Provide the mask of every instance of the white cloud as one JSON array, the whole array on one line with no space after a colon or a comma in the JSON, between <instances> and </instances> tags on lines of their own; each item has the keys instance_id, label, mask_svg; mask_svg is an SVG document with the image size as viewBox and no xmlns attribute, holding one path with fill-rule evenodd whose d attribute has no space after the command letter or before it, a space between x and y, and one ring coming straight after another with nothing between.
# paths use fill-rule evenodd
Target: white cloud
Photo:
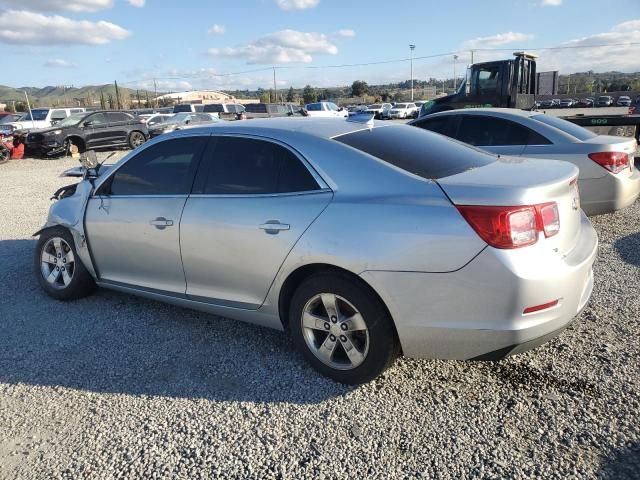
<instances>
[{"instance_id":1,"label":"white cloud","mask_svg":"<svg viewBox=\"0 0 640 480\"><path fill-rule=\"evenodd\" d=\"M632 71L640 71L640 56L638 47L627 45L631 43L640 43L640 19L629 21L613 26L609 32L595 34L563 43L559 47L574 47L572 48L541 51L538 70L544 69L549 70L559 70L563 73L568 73L591 70L600 72L615 70L631 72Z\"/></svg>"},{"instance_id":2,"label":"white cloud","mask_svg":"<svg viewBox=\"0 0 640 480\"><path fill-rule=\"evenodd\" d=\"M541 6L561 6L563 1L564 0L542 0Z\"/></svg>"},{"instance_id":3,"label":"white cloud","mask_svg":"<svg viewBox=\"0 0 640 480\"><path fill-rule=\"evenodd\" d=\"M350 29L341 29L334 33L335 36L346 38L352 38L356 36L356 34L354 30Z\"/></svg>"},{"instance_id":4,"label":"white cloud","mask_svg":"<svg viewBox=\"0 0 640 480\"><path fill-rule=\"evenodd\" d=\"M208 31L209 34L214 34L221 35L225 33L226 31L226 26L224 25L218 24L214 24Z\"/></svg>"},{"instance_id":5,"label":"white cloud","mask_svg":"<svg viewBox=\"0 0 640 480\"><path fill-rule=\"evenodd\" d=\"M52 60L47 60L44 64L45 67L50 68L75 68L79 66L77 64L66 60L60 59L50 59Z\"/></svg>"},{"instance_id":6,"label":"white cloud","mask_svg":"<svg viewBox=\"0 0 640 480\"><path fill-rule=\"evenodd\" d=\"M310 63L314 60L312 54L327 54L334 55L338 53L338 48L326 34L311 32L307 33L288 29L269 34L254 41L245 46L221 48L212 48L208 50L209 55L218 57L243 58L250 64Z\"/></svg>"},{"instance_id":7,"label":"white cloud","mask_svg":"<svg viewBox=\"0 0 640 480\"><path fill-rule=\"evenodd\" d=\"M517 32L505 32L507 33L502 33L491 36L483 37L479 37L474 39L468 40L463 43L463 49L490 48L494 48L516 42L520 42L529 40L533 38L533 35Z\"/></svg>"},{"instance_id":8,"label":"white cloud","mask_svg":"<svg viewBox=\"0 0 640 480\"><path fill-rule=\"evenodd\" d=\"M278 7L283 10L299 10L313 8L318 5L320 0L276 0Z\"/></svg>"},{"instance_id":9,"label":"white cloud","mask_svg":"<svg viewBox=\"0 0 640 480\"><path fill-rule=\"evenodd\" d=\"M145 3L145 0L126 0L130 3L129 4L135 7L141 8L144 7Z\"/></svg>"},{"instance_id":10,"label":"white cloud","mask_svg":"<svg viewBox=\"0 0 640 480\"><path fill-rule=\"evenodd\" d=\"M92 22L88 21L78 21L60 16L47 16L36 13L24 11L6 11L0 13L0 43L5 43L23 45L44 45L105 44L115 40L120 40L130 36L130 32L119 26L105 21Z\"/></svg>"},{"instance_id":11,"label":"white cloud","mask_svg":"<svg viewBox=\"0 0 640 480\"><path fill-rule=\"evenodd\" d=\"M114 0L0 0L0 7L27 9L35 11L61 11L63 10L77 12L92 12L112 7Z\"/></svg>"}]
</instances>

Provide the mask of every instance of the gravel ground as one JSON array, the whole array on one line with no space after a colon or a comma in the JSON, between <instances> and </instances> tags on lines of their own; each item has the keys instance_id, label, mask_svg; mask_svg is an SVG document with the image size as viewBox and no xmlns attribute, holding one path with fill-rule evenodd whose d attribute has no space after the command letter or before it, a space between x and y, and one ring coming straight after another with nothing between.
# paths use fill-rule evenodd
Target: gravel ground
<instances>
[{"instance_id":1,"label":"gravel ground","mask_svg":"<svg viewBox=\"0 0 640 480\"><path fill-rule=\"evenodd\" d=\"M640 202L622 212L593 219L601 240L594 295L588 308L564 334L536 350L498 363L410 360L401 359L379 379L360 388L343 387L319 376L305 364L285 334L109 291L101 291L86 300L66 304L51 300L40 290L32 272L33 233L44 222L51 192L69 180L56 176L63 169L77 164L71 160L42 161L24 160L0 166L0 263L6 279L0 284L0 478L347 478L640 478L640 300L637 293L640 276Z\"/></svg>"}]
</instances>

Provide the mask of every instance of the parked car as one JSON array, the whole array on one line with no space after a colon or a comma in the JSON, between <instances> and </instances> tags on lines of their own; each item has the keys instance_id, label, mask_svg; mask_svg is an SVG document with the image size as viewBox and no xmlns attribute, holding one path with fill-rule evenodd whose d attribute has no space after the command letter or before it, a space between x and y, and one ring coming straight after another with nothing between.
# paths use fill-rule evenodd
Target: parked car
<instances>
[{"instance_id":1,"label":"parked car","mask_svg":"<svg viewBox=\"0 0 640 480\"><path fill-rule=\"evenodd\" d=\"M573 99L569 98L565 98L560 100L559 108L571 108L571 107L575 106L576 101Z\"/></svg>"},{"instance_id":2,"label":"parked car","mask_svg":"<svg viewBox=\"0 0 640 480\"><path fill-rule=\"evenodd\" d=\"M410 357L493 360L528 350L559 333L586 306L593 288L592 266L597 252L597 236L589 221L577 207L576 167L566 162L504 159L438 135L406 125L371 124L331 119L280 118L215 124L163 136L143 146L107 170L90 168L84 180L58 192L35 248L34 263L38 281L46 293L59 301L86 297L98 285L289 332L306 359L323 374L343 383L356 384L372 380L391 364L399 351Z\"/></svg>"},{"instance_id":3,"label":"parked car","mask_svg":"<svg viewBox=\"0 0 640 480\"><path fill-rule=\"evenodd\" d=\"M444 112L428 116L411 123L411 125L446 135L461 141L501 155L563 160L572 163L580 169L579 186L582 209L589 215L611 212L632 204L640 194L640 171L632 167L637 143L634 138L598 135L584 128L554 116L514 109L486 109L482 108Z\"/></svg>"},{"instance_id":4,"label":"parked car","mask_svg":"<svg viewBox=\"0 0 640 480\"><path fill-rule=\"evenodd\" d=\"M379 104L374 104L367 106L365 111L369 113L374 113L374 118L379 119L386 118L391 110L392 106L390 103L377 103Z\"/></svg>"},{"instance_id":5,"label":"parked car","mask_svg":"<svg viewBox=\"0 0 640 480\"><path fill-rule=\"evenodd\" d=\"M228 104L219 103L215 104L208 104L204 106L203 113L211 113L217 115L220 119L235 120L240 119L244 114L246 109L244 105L238 104Z\"/></svg>"},{"instance_id":6,"label":"parked car","mask_svg":"<svg viewBox=\"0 0 640 480\"><path fill-rule=\"evenodd\" d=\"M76 146L80 152L90 149L98 148L127 146L134 149L143 144L149 137L148 128L141 119L125 112L119 111L99 111L73 114L60 122L53 127L30 131L26 137L25 150L41 156L51 156L63 154L69 151L72 144Z\"/></svg>"},{"instance_id":7,"label":"parked car","mask_svg":"<svg viewBox=\"0 0 640 480\"><path fill-rule=\"evenodd\" d=\"M305 105L305 109L308 115L312 117L339 117L344 118L348 117L348 112L346 109L338 107L335 103L321 101L323 102L316 102Z\"/></svg>"},{"instance_id":8,"label":"parked car","mask_svg":"<svg viewBox=\"0 0 640 480\"><path fill-rule=\"evenodd\" d=\"M352 116L361 114L366 112L367 110L367 106L365 105L352 105L347 107L348 116Z\"/></svg>"},{"instance_id":9,"label":"parked car","mask_svg":"<svg viewBox=\"0 0 640 480\"><path fill-rule=\"evenodd\" d=\"M632 102L631 98L628 96L620 96L617 100L616 105L619 106L630 107L632 103Z\"/></svg>"},{"instance_id":10,"label":"parked car","mask_svg":"<svg viewBox=\"0 0 640 480\"><path fill-rule=\"evenodd\" d=\"M546 99L542 101L541 102L541 108L548 108L546 109L554 108L558 108L560 105L560 99Z\"/></svg>"},{"instance_id":11,"label":"parked car","mask_svg":"<svg viewBox=\"0 0 640 480\"><path fill-rule=\"evenodd\" d=\"M9 113L0 118L0 135L5 136L13 135L12 134L14 130L12 123L17 121L25 115L22 113Z\"/></svg>"},{"instance_id":12,"label":"parked car","mask_svg":"<svg viewBox=\"0 0 640 480\"><path fill-rule=\"evenodd\" d=\"M580 99L576 102L575 107L580 108L590 108L594 106L594 98L590 97L586 98L584 98Z\"/></svg>"},{"instance_id":13,"label":"parked car","mask_svg":"<svg viewBox=\"0 0 640 480\"><path fill-rule=\"evenodd\" d=\"M635 115L640 114L640 96L636 98L634 103L629 107L629 115Z\"/></svg>"},{"instance_id":14,"label":"parked car","mask_svg":"<svg viewBox=\"0 0 640 480\"><path fill-rule=\"evenodd\" d=\"M204 112L204 105L200 104L192 104L187 103L183 104L178 104L173 107L173 113L189 113Z\"/></svg>"},{"instance_id":15,"label":"parked car","mask_svg":"<svg viewBox=\"0 0 640 480\"><path fill-rule=\"evenodd\" d=\"M155 125L149 128L149 133L151 138L178 130L179 130L196 125L216 122L218 119L214 117L209 113L192 113L182 112L176 114L164 122Z\"/></svg>"},{"instance_id":16,"label":"parked car","mask_svg":"<svg viewBox=\"0 0 640 480\"><path fill-rule=\"evenodd\" d=\"M173 114L142 114L138 117L148 126L146 127L151 127L158 124L162 123L168 120L174 116Z\"/></svg>"},{"instance_id":17,"label":"parked car","mask_svg":"<svg viewBox=\"0 0 640 480\"><path fill-rule=\"evenodd\" d=\"M596 107L605 107L612 106L613 104L613 98L610 96L599 96L596 101L595 104Z\"/></svg>"},{"instance_id":18,"label":"parked car","mask_svg":"<svg viewBox=\"0 0 640 480\"><path fill-rule=\"evenodd\" d=\"M411 118L418 113L418 109L414 103L398 103L390 109L388 114L389 118L394 119L404 119Z\"/></svg>"},{"instance_id":19,"label":"parked car","mask_svg":"<svg viewBox=\"0 0 640 480\"><path fill-rule=\"evenodd\" d=\"M303 115L302 110L300 107L289 104L279 104L257 103L252 104L244 104L246 119L280 117L301 116Z\"/></svg>"},{"instance_id":20,"label":"parked car","mask_svg":"<svg viewBox=\"0 0 640 480\"><path fill-rule=\"evenodd\" d=\"M55 125L71 115L85 112L85 108L78 107L76 108L38 108L32 109L15 122L10 123L14 130L27 130L45 128Z\"/></svg>"}]
</instances>

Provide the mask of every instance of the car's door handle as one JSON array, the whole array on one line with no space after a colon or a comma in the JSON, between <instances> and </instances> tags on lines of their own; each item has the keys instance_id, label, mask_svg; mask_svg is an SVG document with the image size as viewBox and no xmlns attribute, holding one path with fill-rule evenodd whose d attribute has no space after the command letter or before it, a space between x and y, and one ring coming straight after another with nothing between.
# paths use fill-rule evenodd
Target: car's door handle
<instances>
[{"instance_id":1,"label":"car's door handle","mask_svg":"<svg viewBox=\"0 0 640 480\"><path fill-rule=\"evenodd\" d=\"M290 225L281 223L276 220L270 220L265 223L260 225L259 224L259 228L265 230L265 233L270 234L276 234L281 231L290 229Z\"/></svg>"},{"instance_id":2,"label":"car's door handle","mask_svg":"<svg viewBox=\"0 0 640 480\"><path fill-rule=\"evenodd\" d=\"M159 217L149 222L151 223L150 224L161 230L169 226L173 226L174 223L173 220L169 220L164 217Z\"/></svg>"}]
</instances>

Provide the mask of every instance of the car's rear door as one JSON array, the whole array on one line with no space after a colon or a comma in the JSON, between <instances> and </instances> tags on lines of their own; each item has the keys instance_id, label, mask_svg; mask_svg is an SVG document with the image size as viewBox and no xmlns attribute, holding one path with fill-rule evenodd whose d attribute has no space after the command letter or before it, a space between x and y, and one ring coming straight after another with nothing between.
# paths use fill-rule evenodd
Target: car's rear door
<instances>
[{"instance_id":1,"label":"car's rear door","mask_svg":"<svg viewBox=\"0 0 640 480\"><path fill-rule=\"evenodd\" d=\"M186 203L180 225L180 241L188 295L192 299L235 308L256 309L263 303L272 282L289 252L306 229L330 202L333 194L303 159L287 146L266 139L241 136L218 136L214 135L201 163L192 194Z\"/></svg>"},{"instance_id":2,"label":"car's rear door","mask_svg":"<svg viewBox=\"0 0 640 480\"><path fill-rule=\"evenodd\" d=\"M131 286L184 296L186 287L180 254L179 221L187 198L190 191L201 154L208 140L208 136L182 135L144 148L110 175L89 200L85 218L88 243L100 281L121 285Z\"/></svg>"},{"instance_id":3,"label":"car's rear door","mask_svg":"<svg viewBox=\"0 0 640 480\"><path fill-rule=\"evenodd\" d=\"M107 144L119 144L127 142L130 129L134 118L129 114L122 112L107 112L107 116L109 124L109 136Z\"/></svg>"}]
</instances>

